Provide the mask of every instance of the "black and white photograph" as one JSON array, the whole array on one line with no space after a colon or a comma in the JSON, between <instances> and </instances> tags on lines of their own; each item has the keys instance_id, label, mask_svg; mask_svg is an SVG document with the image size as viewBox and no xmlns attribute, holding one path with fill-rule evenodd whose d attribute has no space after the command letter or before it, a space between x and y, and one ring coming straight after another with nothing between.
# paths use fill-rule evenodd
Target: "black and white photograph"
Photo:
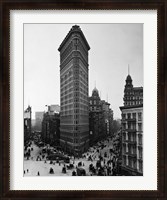
<instances>
[{"instance_id":1,"label":"black and white photograph","mask_svg":"<svg viewBox=\"0 0 167 200\"><path fill-rule=\"evenodd\" d=\"M23 169L23 177L32 176L143 176L143 141L143 99L143 23L134 23L72 24L38 23L25 23L23 28L24 32L23 43L23 66L24 72L23 76L24 88L24 117L23 121L24 125L24 139L23 154L24 158Z\"/></svg>"}]
</instances>

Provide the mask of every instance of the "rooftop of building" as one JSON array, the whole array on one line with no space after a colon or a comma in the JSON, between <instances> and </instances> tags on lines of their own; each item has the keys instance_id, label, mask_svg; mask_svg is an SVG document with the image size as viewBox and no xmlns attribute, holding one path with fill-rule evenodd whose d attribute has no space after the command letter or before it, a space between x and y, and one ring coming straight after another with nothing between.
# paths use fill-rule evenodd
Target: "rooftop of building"
<instances>
[{"instance_id":1,"label":"rooftop of building","mask_svg":"<svg viewBox=\"0 0 167 200\"><path fill-rule=\"evenodd\" d=\"M97 88L95 87L92 91L92 96L96 94L97 95L99 96L99 92Z\"/></svg>"},{"instance_id":2,"label":"rooftop of building","mask_svg":"<svg viewBox=\"0 0 167 200\"><path fill-rule=\"evenodd\" d=\"M106 102L108 101L102 100L101 99L102 104L110 105L110 103Z\"/></svg>"},{"instance_id":3,"label":"rooftop of building","mask_svg":"<svg viewBox=\"0 0 167 200\"><path fill-rule=\"evenodd\" d=\"M87 46L88 50L90 50L90 47L80 27L81 26L75 25L73 26L72 27L64 39L60 45L58 49L58 51L62 51L61 50L65 43L71 35L71 34L76 32L80 33L80 34L82 37Z\"/></svg>"},{"instance_id":4,"label":"rooftop of building","mask_svg":"<svg viewBox=\"0 0 167 200\"><path fill-rule=\"evenodd\" d=\"M130 77L129 73L126 79L127 80L132 80L131 75Z\"/></svg>"}]
</instances>

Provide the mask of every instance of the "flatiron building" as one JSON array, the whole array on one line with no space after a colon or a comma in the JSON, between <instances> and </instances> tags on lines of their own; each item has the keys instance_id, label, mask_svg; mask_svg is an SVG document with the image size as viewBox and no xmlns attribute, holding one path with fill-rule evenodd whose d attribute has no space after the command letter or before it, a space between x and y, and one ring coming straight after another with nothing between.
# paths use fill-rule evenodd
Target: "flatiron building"
<instances>
[{"instance_id":1,"label":"flatiron building","mask_svg":"<svg viewBox=\"0 0 167 200\"><path fill-rule=\"evenodd\" d=\"M88 149L89 145L89 113L88 90L88 66L89 68L88 61L88 51L91 49L80 27L76 25L71 27L71 29L65 38L62 42L59 48L60 56L60 106L61 104L60 113L60 144L64 150L75 155L79 155Z\"/></svg>"}]
</instances>

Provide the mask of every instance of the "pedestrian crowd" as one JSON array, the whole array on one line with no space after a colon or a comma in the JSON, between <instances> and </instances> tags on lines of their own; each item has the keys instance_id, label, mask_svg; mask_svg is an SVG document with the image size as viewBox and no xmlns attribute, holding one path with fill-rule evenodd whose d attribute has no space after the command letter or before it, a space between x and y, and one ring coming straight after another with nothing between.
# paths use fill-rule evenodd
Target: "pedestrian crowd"
<instances>
[{"instance_id":1,"label":"pedestrian crowd","mask_svg":"<svg viewBox=\"0 0 167 200\"><path fill-rule=\"evenodd\" d=\"M35 157L35 161L44 161L44 164L49 164L53 166L54 165L58 164L58 166L62 166L62 170L61 172L65 174L67 173L67 170L72 170L71 173L72 176L83 176L87 175L94 176L113 176L118 175L118 154L115 153L110 145L111 140L109 139L108 139L102 142L99 142L97 146L91 147L88 151L88 152L82 154L81 159L82 157L82 162L80 158L81 157L71 156L70 159L70 163L68 164L62 164L64 163L59 160L48 160L47 162L47 158L46 154L48 154L41 151L40 151L38 155ZM27 160L31 157L32 161L34 159L31 153L33 151L32 142L29 142L25 147L25 151L24 155ZM55 172L53 167L50 167L49 171L47 172L50 174L54 174ZM29 169L25 170L24 169L24 174L29 173ZM40 171L37 171L37 176L40 176ZM88 165L87 161L88 161L92 162ZM86 174L86 169L88 169L87 173ZM84 162L84 161L86 162L86 167Z\"/></svg>"}]
</instances>

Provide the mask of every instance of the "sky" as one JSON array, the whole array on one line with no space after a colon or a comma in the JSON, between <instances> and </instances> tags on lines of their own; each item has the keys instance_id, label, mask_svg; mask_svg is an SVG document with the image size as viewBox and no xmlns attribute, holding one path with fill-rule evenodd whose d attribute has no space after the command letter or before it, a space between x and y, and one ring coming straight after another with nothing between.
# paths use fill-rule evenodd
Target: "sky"
<instances>
[{"instance_id":1,"label":"sky","mask_svg":"<svg viewBox=\"0 0 167 200\"><path fill-rule=\"evenodd\" d=\"M89 44L91 49L89 51L89 95L90 97L95 86L96 86L102 99L108 101L114 113L114 119L121 118L121 113L119 107L123 105L123 100L125 81L128 74L128 64L129 66L129 73L131 76L135 87L143 86L143 24L76 24L79 25ZM24 24L24 110L30 105L32 108L32 118L35 118L35 111L42 111L46 110L45 105L58 104L60 105L60 55L58 49L61 43L74 24Z\"/></svg>"}]
</instances>

